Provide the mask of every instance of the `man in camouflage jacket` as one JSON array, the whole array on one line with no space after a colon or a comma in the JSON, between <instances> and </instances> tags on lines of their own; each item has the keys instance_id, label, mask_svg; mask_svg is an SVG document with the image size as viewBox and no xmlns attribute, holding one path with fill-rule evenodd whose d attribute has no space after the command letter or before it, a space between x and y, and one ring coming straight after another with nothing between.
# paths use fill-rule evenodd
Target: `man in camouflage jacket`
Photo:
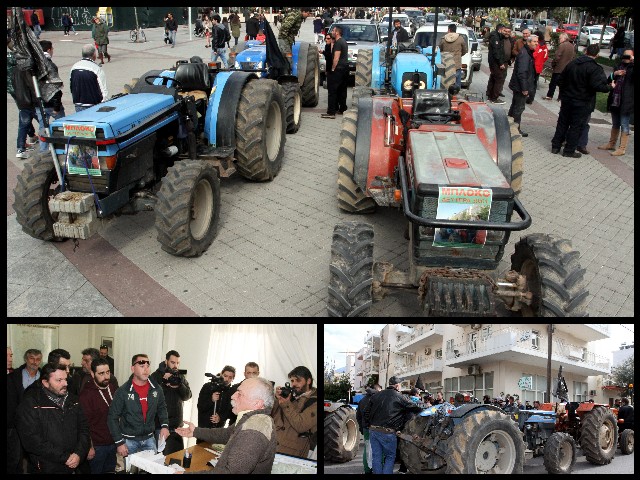
<instances>
[{"instance_id":1,"label":"man in camouflage jacket","mask_svg":"<svg viewBox=\"0 0 640 480\"><path fill-rule=\"evenodd\" d=\"M311 8L307 7L303 7L298 10L293 10L286 16L282 22L279 30L278 41L279 46L283 54L291 53L292 46L295 41L295 36L298 34L303 18L307 18L311 13Z\"/></svg>"}]
</instances>

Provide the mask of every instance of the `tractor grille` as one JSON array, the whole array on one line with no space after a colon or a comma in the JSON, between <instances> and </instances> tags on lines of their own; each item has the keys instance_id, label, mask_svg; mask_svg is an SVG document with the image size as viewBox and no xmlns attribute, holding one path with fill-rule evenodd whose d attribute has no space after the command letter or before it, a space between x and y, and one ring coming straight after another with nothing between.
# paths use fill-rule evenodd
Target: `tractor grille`
<instances>
[{"instance_id":1,"label":"tractor grille","mask_svg":"<svg viewBox=\"0 0 640 480\"><path fill-rule=\"evenodd\" d=\"M258 68L258 62L240 62L241 69L246 70L254 70Z\"/></svg>"},{"instance_id":2,"label":"tractor grille","mask_svg":"<svg viewBox=\"0 0 640 480\"><path fill-rule=\"evenodd\" d=\"M496 269L503 255L505 246L509 239L509 232L487 230L486 242L482 248L457 248L433 247L435 228L413 225L413 254L417 265L426 266L438 266L463 267L485 269ZM501 200L492 201L489 221L506 222L511 219L512 202ZM421 203L417 202L420 207L416 214L425 218L436 218L438 202L438 197L424 197Z\"/></svg>"}]
</instances>

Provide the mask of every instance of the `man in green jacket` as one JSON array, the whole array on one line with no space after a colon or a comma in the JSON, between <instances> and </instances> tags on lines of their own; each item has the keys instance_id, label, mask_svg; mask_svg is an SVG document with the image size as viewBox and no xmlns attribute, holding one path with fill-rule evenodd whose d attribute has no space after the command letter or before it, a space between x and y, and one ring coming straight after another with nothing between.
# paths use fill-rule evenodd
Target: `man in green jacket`
<instances>
[{"instance_id":1,"label":"man in green jacket","mask_svg":"<svg viewBox=\"0 0 640 480\"><path fill-rule=\"evenodd\" d=\"M292 10L281 23L278 36L278 43L281 50L285 55L292 52L292 46L295 42L295 37L298 33L303 19L307 18L311 13L311 7L303 7L298 10Z\"/></svg>"},{"instance_id":2,"label":"man in green jacket","mask_svg":"<svg viewBox=\"0 0 640 480\"><path fill-rule=\"evenodd\" d=\"M94 24L92 27L92 37L98 47L98 55L100 59L100 65L104 64L103 58L105 57L108 59L109 63L111 58L107 51L107 47L109 43L108 32L109 34L109 29L106 23L102 19L101 17L97 16L94 19Z\"/></svg>"},{"instance_id":3,"label":"man in green jacket","mask_svg":"<svg viewBox=\"0 0 640 480\"><path fill-rule=\"evenodd\" d=\"M150 372L150 362L148 356L144 354L137 354L132 359L132 378L118 389L109 410L108 419L108 426L117 448L117 452L124 457L145 450L157 451L156 441L154 436L156 416L161 428L160 435L165 441L169 435L168 422L168 416L165 398L161 385L153 383L149 380Z\"/></svg>"}]
</instances>

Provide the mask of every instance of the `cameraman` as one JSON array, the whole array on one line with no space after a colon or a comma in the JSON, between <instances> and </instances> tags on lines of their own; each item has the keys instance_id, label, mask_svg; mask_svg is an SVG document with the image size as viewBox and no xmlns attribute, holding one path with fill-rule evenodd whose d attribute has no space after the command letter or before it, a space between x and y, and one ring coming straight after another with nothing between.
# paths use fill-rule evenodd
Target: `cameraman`
<instances>
[{"instance_id":1,"label":"cameraman","mask_svg":"<svg viewBox=\"0 0 640 480\"><path fill-rule=\"evenodd\" d=\"M227 420L231 420L233 416L231 401L230 387L235 378L236 372L235 368L230 366L225 366L220 376L212 378L210 382L204 384L199 395L198 404L198 424L200 428L220 428L224 427Z\"/></svg>"},{"instance_id":2,"label":"cameraman","mask_svg":"<svg viewBox=\"0 0 640 480\"><path fill-rule=\"evenodd\" d=\"M313 386L313 378L311 372L304 365L296 368L288 374L291 386L291 393L285 397L283 393L283 387L278 387L276 391L277 402L272 412L276 429L277 449L278 453L300 457L307 458L310 450L315 449L317 430L317 391Z\"/></svg>"},{"instance_id":3,"label":"cameraman","mask_svg":"<svg viewBox=\"0 0 640 480\"><path fill-rule=\"evenodd\" d=\"M192 398L192 392L186 379L179 371L180 361L180 355L177 351L173 350L166 353L166 361L160 364L159 368L151 375L151 380L161 386L165 397L167 410L168 414L170 435L166 440L166 446L163 452L165 456L184 449L184 445L182 437L175 432L175 429L182 426L183 420L183 402ZM160 426L158 419L156 419L156 437L159 432Z\"/></svg>"}]
</instances>

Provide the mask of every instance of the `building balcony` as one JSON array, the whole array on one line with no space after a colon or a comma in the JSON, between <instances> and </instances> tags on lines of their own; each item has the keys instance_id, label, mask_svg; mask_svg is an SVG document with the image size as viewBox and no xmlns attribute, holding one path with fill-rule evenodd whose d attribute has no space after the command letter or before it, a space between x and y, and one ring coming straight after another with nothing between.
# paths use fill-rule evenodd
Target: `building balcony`
<instances>
[{"instance_id":1,"label":"building balcony","mask_svg":"<svg viewBox=\"0 0 640 480\"><path fill-rule=\"evenodd\" d=\"M444 335L444 325L426 324L421 324L414 328L413 333L401 336L396 345L396 349L401 352L405 352L409 353L413 352L420 351L426 348L438 349L443 347L442 346Z\"/></svg>"},{"instance_id":2,"label":"building balcony","mask_svg":"<svg viewBox=\"0 0 640 480\"><path fill-rule=\"evenodd\" d=\"M433 372L443 373L444 361L443 359L438 359L432 356L428 357L421 356L416 359L416 361L408 365L395 365L395 374L401 376L416 376L420 374L425 374Z\"/></svg>"},{"instance_id":3,"label":"building balcony","mask_svg":"<svg viewBox=\"0 0 640 480\"><path fill-rule=\"evenodd\" d=\"M380 332L372 331L366 335L365 339L365 343L369 345L371 345L375 348L379 348L380 344Z\"/></svg>"},{"instance_id":4,"label":"building balcony","mask_svg":"<svg viewBox=\"0 0 640 480\"><path fill-rule=\"evenodd\" d=\"M589 342L606 339L611 337L610 324L554 324L556 331L567 333L580 340L587 342ZM473 325L478 325L478 330L480 330L480 325L483 327L490 326L495 329L500 327L503 325L496 324L454 324L452 325L464 328ZM546 325L544 325L545 331L546 329ZM540 328L544 328L541 325Z\"/></svg>"},{"instance_id":5,"label":"building balcony","mask_svg":"<svg viewBox=\"0 0 640 480\"><path fill-rule=\"evenodd\" d=\"M500 325L500 329L488 333L479 330L473 337L466 335L467 341L453 345L445 354L446 364L451 367L462 368L475 364L480 364L499 361L508 361L538 367L547 368L548 342L546 334L533 334L531 329L518 328L507 325ZM611 373L611 368L609 359L589 351L584 346L572 345L562 338L554 336L552 355L552 369L556 372L561 364L565 372L580 375L591 376ZM494 324L493 328L499 326Z\"/></svg>"}]
</instances>

